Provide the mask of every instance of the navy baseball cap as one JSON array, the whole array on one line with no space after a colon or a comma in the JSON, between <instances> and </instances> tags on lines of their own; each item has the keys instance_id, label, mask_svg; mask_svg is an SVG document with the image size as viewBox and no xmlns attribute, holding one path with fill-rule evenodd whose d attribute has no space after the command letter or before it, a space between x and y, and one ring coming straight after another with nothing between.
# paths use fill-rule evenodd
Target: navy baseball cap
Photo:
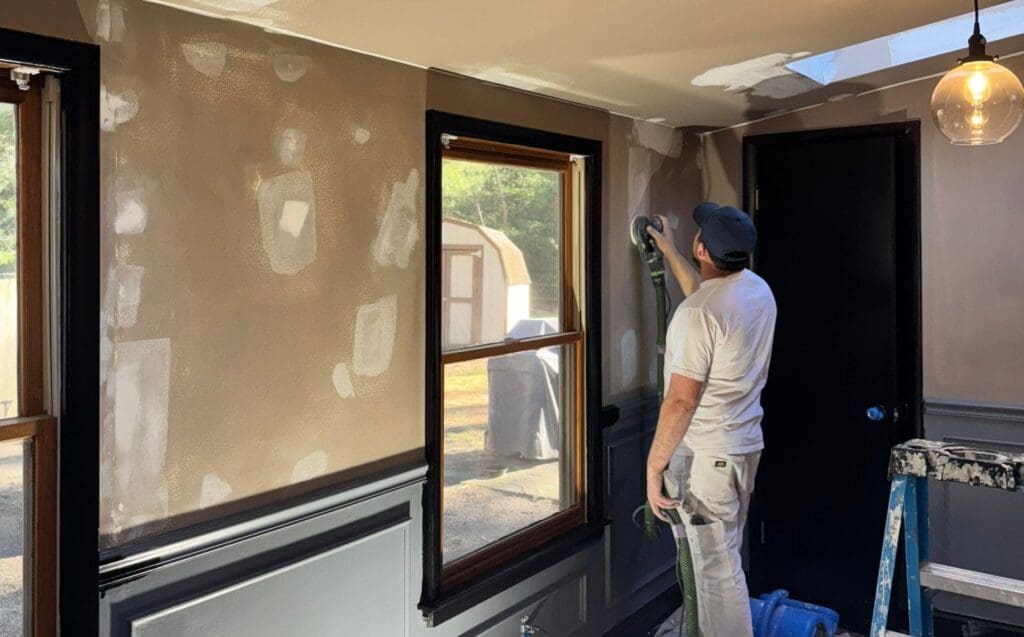
<instances>
[{"instance_id":1,"label":"navy baseball cap","mask_svg":"<svg viewBox=\"0 0 1024 637\"><path fill-rule=\"evenodd\" d=\"M744 212L732 206L720 206L713 202L704 202L696 207L693 212L693 218L701 233L701 240L712 256L721 261L732 263L747 261L757 242L757 232L750 216Z\"/></svg>"}]
</instances>

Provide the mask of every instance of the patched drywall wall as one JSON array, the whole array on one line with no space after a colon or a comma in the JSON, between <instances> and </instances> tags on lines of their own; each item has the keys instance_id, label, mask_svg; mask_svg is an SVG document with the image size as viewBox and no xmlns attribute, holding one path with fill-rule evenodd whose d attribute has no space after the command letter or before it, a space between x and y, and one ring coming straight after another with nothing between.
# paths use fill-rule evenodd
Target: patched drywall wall
<instances>
[{"instance_id":1,"label":"patched drywall wall","mask_svg":"<svg viewBox=\"0 0 1024 637\"><path fill-rule=\"evenodd\" d=\"M95 42L101 46L101 201L102 205L101 420L101 530L106 548L295 493L335 474L423 447L423 203L424 112L432 108L599 140L604 143L602 212L604 368L602 402L611 402L654 387L654 297L627 235L631 216L664 211L682 228L681 245L689 245L689 210L701 197L695 142L673 129L451 75L419 69L135 0L78 0L74 14L24 25L25 30ZM4 5L25 10L29 0Z\"/></svg>"},{"instance_id":2,"label":"patched drywall wall","mask_svg":"<svg viewBox=\"0 0 1024 637\"><path fill-rule=\"evenodd\" d=\"M922 282L924 395L941 399L1024 404L1020 378L1024 378L1024 331L1020 327L1024 309L1024 282L1019 265L1024 259L1024 208L1024 182L1021 178L1021 159L1024 155L1024 131L1018 131L1001 145L975 148L952 147L933 124L928 104L937 77L866 94L738 128L717 132L706 137L710 196L725 203L742 200L742 139L743 135L917 119L921 121ZM1024 75L1024 57L1005 58L1004 63L1019 75Z\"/></svg>"},{"instance_id":3,"label":"patched drywall wall","mask_svg":"<svg viewBox=\"0 0 1024 637\"><path fill-rule=\"evenodd\" d=\"M175 526L180 516L422 448L423 340L422 312L423 122L426 76L421 70L133 0L81 0L81 17L102 52L101 141L103 221L102 390L102 532L107 546Z\"/></svg>"}]
</instances>

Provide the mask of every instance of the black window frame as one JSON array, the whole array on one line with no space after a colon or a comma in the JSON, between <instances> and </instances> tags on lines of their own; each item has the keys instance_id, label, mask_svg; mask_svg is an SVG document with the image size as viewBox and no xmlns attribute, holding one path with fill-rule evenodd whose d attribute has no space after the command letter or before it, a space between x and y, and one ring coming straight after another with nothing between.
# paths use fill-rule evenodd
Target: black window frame
<instances>
[{"instance_id":1,"label":"black window frame","mask_svg":"<svg viewBox=\"0 0 1024 637\"><path fill-rule=\"evenodd\" d=\"M603 501L603 459L601 439L601 211L602 141L590 139L432 110L426 112L425 312L425 448L428 467L423 499L423 583L420 607L429 626L435 626L577 552L601 536L605 525ZM442 588L441 513L443 442L438 424L443 416L441 367L442 193L442 135L464 137L585 157L581 272L584 301L580 309L584 326L583 349L585 358L584 381L584 471L585 517L584 524L554 539L513 562L503 564L482 575Z\"/></svg>"}]
</instances>

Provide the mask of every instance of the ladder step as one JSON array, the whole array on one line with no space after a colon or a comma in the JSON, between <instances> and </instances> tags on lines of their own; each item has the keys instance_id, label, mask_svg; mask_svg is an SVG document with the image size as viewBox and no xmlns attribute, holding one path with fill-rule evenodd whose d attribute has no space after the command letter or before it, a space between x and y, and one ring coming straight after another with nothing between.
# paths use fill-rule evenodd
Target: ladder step
<instances>
[{"instance_id":1,"label":"ladder step","mask_svg":"<svg viewBox=\"0 0 1024 637\"><path fill-rule=\"evenodd\" d=\"M1012 579L935 563L926 563L921 566L920 577L921 585L932 589L1024 608L1024 581Z\"/></svg>"}]
</instances>

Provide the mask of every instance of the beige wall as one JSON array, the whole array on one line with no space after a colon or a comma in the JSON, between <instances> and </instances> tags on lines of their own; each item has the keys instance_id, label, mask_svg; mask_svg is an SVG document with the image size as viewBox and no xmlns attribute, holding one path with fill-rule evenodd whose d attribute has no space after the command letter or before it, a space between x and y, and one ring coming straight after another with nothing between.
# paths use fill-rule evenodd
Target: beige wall
<instances>
[{"instance_id":1,"label":"beige wall","mask_svg":"<svg viewBox=\"0 0 1024 637\"><path fill-rule=\"evenodd\" d=\"M78 0L78 12L56 10L46 18L14 19L34 3L19 0L0 9L1 23L49 35L94 41L102 45L102 304L101 523L106 547L215 515L265 494L423 447L423 200L424 110L432 108L604 141L603 182L604 402L620 399L653 385L653 295L627 236L631 215L663 212L682 217L698 196L694 141L668 129L553 100L263 32L257 28L193 15L136 0Z\"/></svg>"},{"instance_id":2,"label":"beige wall","mask_svg":"<svg viewBox=\"0 0 1024 637\"><path fill-rule=\"evenodd\" d=\"M111 2L122 11L100 27L104 86L102 134L103 274L102 529L109 545L161 528L160 520L376 461L423 446L422 191L425 73L417 69L140 2ZM84 1L81 9L87 21L97 10Z\"/></svg>"},{"instance_id":3,"label":"beige wall","mask_svg":"<svg viewBox=\"0 0 1024 637\"><path fill-rule=\"evenodd\" d=\"M1006 142L994 147L964 148L951 146L931 122L929 101L936 77L706 136L710 197L726 203L742 201L741 139L750 134L917 119L922 121L921 158L924 375L926 396L939 398L1023 404L1022 380L1024 376L1024 282L1020 265L1024 260L1024 132L1020 130ZM1024 56L1005 60L1006 65L1024 77Z\"/></svg>"}]
</instances>

